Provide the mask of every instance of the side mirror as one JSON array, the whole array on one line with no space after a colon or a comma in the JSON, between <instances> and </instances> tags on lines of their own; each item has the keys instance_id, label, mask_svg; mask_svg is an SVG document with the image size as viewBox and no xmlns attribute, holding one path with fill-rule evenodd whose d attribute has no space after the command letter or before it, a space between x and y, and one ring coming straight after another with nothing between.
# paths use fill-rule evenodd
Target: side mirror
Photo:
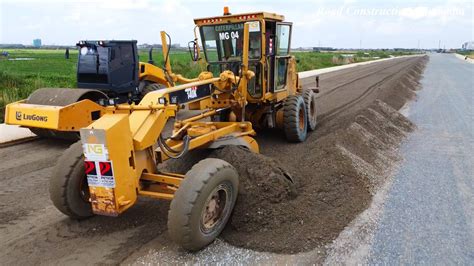
<instances>
[{"instance_id":1,"label":"side mirror","mask_svg":"<svg viewBox=\"0 0 474 266\"><path fill-rule=\"evenodd\" d=\"M199 59L199 50L198 45L196 41L191 41L189 42L188 43L188 48L192 61L198 61Z\"/></svg>"}]
</instances>

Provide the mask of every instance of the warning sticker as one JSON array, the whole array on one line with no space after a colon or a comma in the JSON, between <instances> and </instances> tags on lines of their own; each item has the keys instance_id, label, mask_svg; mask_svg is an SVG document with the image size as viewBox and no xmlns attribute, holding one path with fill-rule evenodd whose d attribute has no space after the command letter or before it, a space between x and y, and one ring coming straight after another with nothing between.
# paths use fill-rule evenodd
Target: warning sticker
<instances>
[{"instance_id":1,"label":"warning sticker","mask_svg":"<svg viewBox=\"0 0 474 266\"><path fill-rule=\"evenodd\" d=\"M247 22L249 26L249 32L259 32L260 30L260 23L257 21L253 21L251 22Z\"/></svg>"},{"instance_id":2,"label":"warning sticker","mask_svg":"<svg viewBox=\"0 0 474 266\"><path fill-rule=\"evenodd\" d=\"M114 188L115 186L115 180L113 174L113 167L111 161L87 161L87 159L84 163L85 167L85 173L87 176L88 185L93 187L97 187Z\"/></svg>"}]
</instances>

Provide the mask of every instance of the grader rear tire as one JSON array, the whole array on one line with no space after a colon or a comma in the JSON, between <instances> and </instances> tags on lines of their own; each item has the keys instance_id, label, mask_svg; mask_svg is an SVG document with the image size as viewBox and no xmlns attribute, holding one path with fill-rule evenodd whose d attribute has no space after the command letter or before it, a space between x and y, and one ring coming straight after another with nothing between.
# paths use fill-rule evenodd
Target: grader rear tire
<instances>
[{"instance_id":1,"label":"grader rear tire","mask_svg":"<svg viewBox=\"0 0 474 266\"><path fill-rule=\"evenodd\" d=\"M291 95L285 100L283 108L283 117L284 129L285 135L288 141L293 142L302 142L306 139L308 126L307 117L306 107L302 96L296 95Z\"/></svg>"},{"instance_id":2,"label":"grader rear tire","mask_svg":"<svg viewBox=\"0 0 474 266\"><path fill-rule=\"evenodd\" d=\"M83 219L93 215L91 205L89 201L89 190L87 182L87 178L84 171L84 163L82 145L80 141L71 145L63 154L59 159L57 164L49 181L49 191L51 200L57 209L66 215L74 219Z\"/></svg>"},{"instance_id":3,"label":"grader rear tire","mask_svg":"<svg viewBox=\"0 0 474 266\"><path fill-rule=\"evenodd\" d=\"M308 130L313 132L316 128L317 124L317 117L316 94L310 89L304 89L302 95L305 103L307 114L308 126Z\"/></svg>"},{"instance_id":4,"label":"grader rear tire","mask_svg":"<svg viewBox=\"0 0 474 266\"><path fill-rule=\"evenodd\" d=\"M222 160L218 159L208 158L201 161L195 165L187 173L179 188L175 193L174 197L171 203L168 215L168 228L170 236L175 242L185 249L191 251L196 251L203 248L215 240L224 228L231 214L237 198L238 188L238 175L233 166Z\"/></svg>"}]
</instances>

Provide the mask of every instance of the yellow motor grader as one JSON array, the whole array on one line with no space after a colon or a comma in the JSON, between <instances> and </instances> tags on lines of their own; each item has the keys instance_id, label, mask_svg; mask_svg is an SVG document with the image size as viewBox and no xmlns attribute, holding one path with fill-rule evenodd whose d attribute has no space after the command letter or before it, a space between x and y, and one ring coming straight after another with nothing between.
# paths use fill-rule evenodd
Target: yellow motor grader
<instances>
[{"instance_id":1,"label":"yellow motor grader","mask_svg":"<svg viewBox=\"0 0 474 266\"><path fill-rule=\"evenodd\" d=\"M168 159L180 157L193 149L214 149L229 145L240 145L258 153L258 145L252 137L256 134L253 128L278 127L283 129L288 140L294 142L305 141L308 130L314 130L316 126L316 98L313 90L302 90L299 85L295 58L290 55L291 23L284 21L284 16L263 12L231 15L226 8L223 16L195 19L195 39L189 43L192 60L202 62L208 69L195 78L188 79L172 72L167 55L166 34L162 32L163 53L165 57L165 65L162 70L148 63L137 63L138 77L144 77L152 83L164 85L145 93L138 102L130 101L118 104L111 101L100 102L93 99L82 99L64 106L59 106L21 102L10 104L6 109L6 123L56 131L80 131L80 140L71 146L60 158L50 179L50 196L55 206L63 213L75 219L81 219L95 215L117 216L134 205L140 196L171 200L168 218L168 228L171 238L187 250L199 250L213 241L223 229L229 218L237 198L239 181L238 174L230 163L219 159L205 159L196 164L185 175L159 171L157 165ZM164 133L166 124L171 118L175 119L174 128L167 138ZM184 108L194 114L185 119L177 120L177 113ZM95 59L101 61L100 55ZM91 75L90 80L97 78Z\"/></svg>"}]
</instances>

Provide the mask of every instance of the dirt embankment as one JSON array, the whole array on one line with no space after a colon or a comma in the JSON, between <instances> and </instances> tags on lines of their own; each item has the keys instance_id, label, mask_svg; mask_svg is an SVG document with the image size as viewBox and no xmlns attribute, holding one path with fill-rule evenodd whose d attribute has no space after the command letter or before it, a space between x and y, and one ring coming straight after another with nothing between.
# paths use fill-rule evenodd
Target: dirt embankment
<instances>
[{"instance_id":1,"label":"dirt embankment","mask_svg":"<svg viewBox=\"0 0 474 266\"><path fill-rule=\"evenodd\" d=\"M284 164L292 166L292 175L296 182L297 197L293 198L286 196L286 186L279 190L284 197L272 198L275 189L266 185L276 185L267 180L282 179L280 176L271 171L258 175L246 173L246 166L238 163L239 157L254 157L253 164L259 164L259 157L246 155L243 151L235 152L239 148L228 148L217 153L219 157L233 162L241 172L244 186L229 226L223 235L224 239L234 245L260 250L287 253L293 253L311 250L336 238L341 230L369 205L372 195L383 182L386 176L385 172L397 158L395 150L405 135L413 129L413 125L391 107L380 101L358 113L354 120L342 128L307 145L311 152L287 158ZM239 156L233 156L236 152Z\"/></svg>"},{"instance_id":2,"label":"dirt embankment","mask_svg":"<svg viewBox=\"0 0 474 266\"><path fill-rule=\"evenodd\" d=\"M301 144L285 144L276 142L285 142L278 132L267 132L260 134L267 141L258 141L264 144L263 154L253 154L242 148L236 147L229 147L213 152L209 156L223 159L233 164L239 172L241 181L239 195L231 220L222 235L223 239L233 245L261 251L269 251L283 253L294 253L308 251L331 242L357 215L369 206L372 196L384 182L393 163L399 159L396 150L406 135L414 129L414 125L397 111L408 99L412 99L426 59L418 59L415 63L401 70L374 90L374 100L353 105L340 114L327 113L323 129L310 135L307 141ZM167 166L177 170L188 169L194 162L188 158L185 164L176 161ZM272 134L276 135L270 142L267 137ZM200 156L194 156L194 160L198 160Z\"/></svg>"}]
</instances>

